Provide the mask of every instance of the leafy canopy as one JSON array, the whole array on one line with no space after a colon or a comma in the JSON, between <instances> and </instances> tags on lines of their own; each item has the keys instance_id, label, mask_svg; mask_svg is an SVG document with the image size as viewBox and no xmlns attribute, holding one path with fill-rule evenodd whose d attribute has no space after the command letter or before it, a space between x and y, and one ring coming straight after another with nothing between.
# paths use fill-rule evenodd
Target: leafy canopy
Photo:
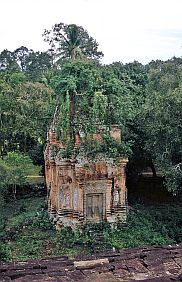
<instances>
[{"instance_id":1,"label":"leafy canopy","mask_svg":"<svg viewBox=\"0 0 182 282\"><path fill-rule=\"evenodd\" d=\"M100 59L103 55L102 51L98 51L98 44L95 39L92 38L84 28L75 24L68 24L60 23L54 25L51 30L45 30L43 35L44 39L44 41L48 42L51 48L50 51L57 57L62 59L63 58L69 58L74 59L79 58Z\"/></svg>"}]
</instances>

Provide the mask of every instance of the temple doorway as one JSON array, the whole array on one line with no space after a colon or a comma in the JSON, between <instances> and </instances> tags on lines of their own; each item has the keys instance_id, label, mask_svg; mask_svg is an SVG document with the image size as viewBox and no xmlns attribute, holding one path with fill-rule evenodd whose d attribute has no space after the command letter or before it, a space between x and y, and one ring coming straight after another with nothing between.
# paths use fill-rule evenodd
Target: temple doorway
<instances>
[{"instance_id":1,"label":"temple doorway","mask_svg":"<svg viewBox=\"0 0 182 282\"><path fill-rule=\"evenodd\" d=\"M86 220L89 222L99 222L103 220L103 193L97 193L99 194L93 193L95 194L87 194L86 197Z\"/></svg>"}]
</instances>

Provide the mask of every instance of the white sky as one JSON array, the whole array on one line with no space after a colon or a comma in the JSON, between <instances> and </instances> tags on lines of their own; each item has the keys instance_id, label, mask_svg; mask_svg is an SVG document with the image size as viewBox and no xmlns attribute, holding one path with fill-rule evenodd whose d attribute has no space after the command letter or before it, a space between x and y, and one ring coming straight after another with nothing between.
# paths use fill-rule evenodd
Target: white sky
<instances>
[{"instance_id":1,"label":"white sky","mask_svg":"<svg viewBox=\"0 0 182 282\"><path fill-rule=\"evenodd\" d=\"M175 56L182 57L182 0L0 0L0 9L1 13L0 20L0 52L4 49L14 50L22 45L37 51L48 50L48 45L43 41L42 34L45 29L50 29L56 23L63 22L68 24L73 23L83 26L88 32L93 37L98 41L100 48L105 55L103 61L105 63L111 63L114 61L120 61L124 63L136 60L142 63L146 63L154 59L160 59L164 60Z\"/></svg>"}]
</instances>

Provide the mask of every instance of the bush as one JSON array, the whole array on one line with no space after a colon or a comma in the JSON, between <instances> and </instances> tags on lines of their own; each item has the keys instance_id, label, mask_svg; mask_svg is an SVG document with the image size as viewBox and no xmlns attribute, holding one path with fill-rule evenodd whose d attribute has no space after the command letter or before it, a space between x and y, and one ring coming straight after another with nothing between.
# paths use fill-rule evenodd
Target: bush
<instances>
[{"instance_id":1,"label":"bush","mask_svg":"<svg viewBox=\"0 0 182 282\"><path fill-rule=\"evenodd\" d=\"M175 195L178 193L180 193L182 190L182 163L177 164L179 165L171 166L167 171L166 169L164 173L165 177L165 185L167 189Z\"/></svg>"},{"instance_id":2,"label":"bush","mask_svg":"<svg viewBox=\"0 0 182 282\"><path fill-rule=\"evenodd\" d=\"M134 204L128 215L126 224L119 222L112 227L108 222L104 222L97 224L87 224L77 229L73 230L69 227L63 227L60 231L56 231L50 221L45 203L45 198L36 198L17 200L15 206L14 201L8 203L4 208L3 213L0 213L0 239L2 243L0 250L1 256L1 260L7 261L11 259L24 260L45 257L51 255L68 255L73 257L79 254L87 254L108 249L112 250L112 248L119 249L143 246L154 246L178 243L182 242L182 208L180 204L174 204L147 206Z\"/></svg>"},{"instance_id":3,"label":"bush","mask_svg":"<svg viewBox=\"0 0 182 282\"><path fill-rule=\"evenodd\" d=\"M0 159L0 213L1 211L2 206L3 208L4 202L4 198L7 192L7 187L9 183L9 172L8 168L2 159Z\"/></svg>"},{"instance_id":4,"label":"bush","mask_svg":"<svg viewBox=\"0 0 182 282\"><path fill-rule=\"evenodd\" d=\"M6 244L1 244L0 247L0 261L7 261L11 260L12 256L11 254L11 250L9 246Z\"/></svg>"}]
</instances>

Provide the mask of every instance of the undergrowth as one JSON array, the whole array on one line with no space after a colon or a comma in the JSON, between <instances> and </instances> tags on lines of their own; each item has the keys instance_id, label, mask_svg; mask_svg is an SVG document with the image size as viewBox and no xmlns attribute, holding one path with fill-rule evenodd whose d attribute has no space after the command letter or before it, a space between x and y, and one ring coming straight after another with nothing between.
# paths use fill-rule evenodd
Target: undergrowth
<instances>
[{"instance_id":1,"label":"undergrowth","mask_svg":"<svg viewBox=\"0 0 182 282\"><path fill-rule=\"evenodd\" d=\"M142 246L154 246L178 243L182 242L182 207L178 204L171 205L167 204L151 206L147 206L134 204L128 215L127 222L125 223L118 222L114 227L106 222L98 224L88 224L74 231L69 228L63 228L57 232L50 222L48 216L46 202L45 198L27 198L8 203L4 209L3 208L0 214L0 260L5 261L15 260L22 261L31 259L62 255L68 255L72 257L81 254L89 254L95 251L98 251L115 248L116 250L124 248L130 248Z\"/></svg>"}]
</instances>

